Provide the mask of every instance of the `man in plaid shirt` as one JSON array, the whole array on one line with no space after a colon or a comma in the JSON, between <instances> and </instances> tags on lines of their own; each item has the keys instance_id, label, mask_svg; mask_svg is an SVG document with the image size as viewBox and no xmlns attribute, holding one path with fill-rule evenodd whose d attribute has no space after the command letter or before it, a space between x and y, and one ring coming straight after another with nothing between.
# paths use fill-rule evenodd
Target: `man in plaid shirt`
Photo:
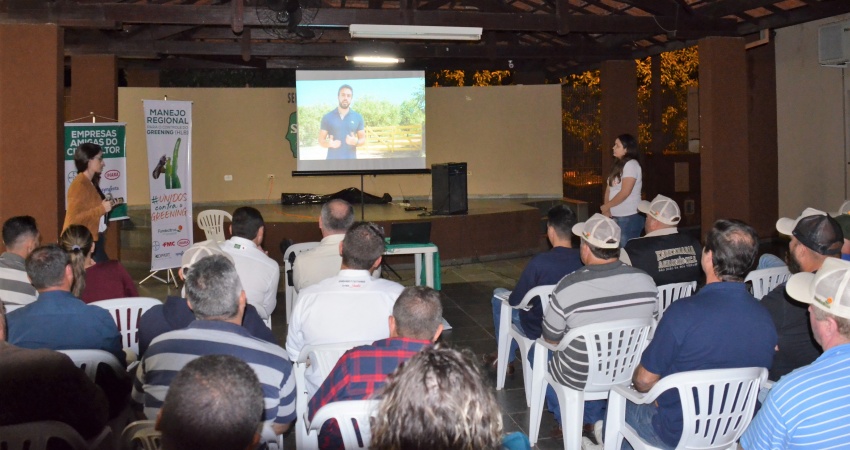
<instances>
[{"instance_id":1,"label":"man in plaid shirt","mask_svg":"<svg viewBox=\"0 0 850 450\"><path fill-rule=\"evenodd\" d=\"M442 308L439 292L424 286L406 287L395 302L392 315L388 317L390 333L389 338L376 341L370 345L357 347L348 351L342 356L309 403L309 416L311 420L316 412L324 405L335 401L367 399L384 385L387 376L401 364L423 348L435 342L442 332ZM319 446L323 449L344 448L336 421L330 419L322 427L319 434Z\"/></svg>"}]
</instances>

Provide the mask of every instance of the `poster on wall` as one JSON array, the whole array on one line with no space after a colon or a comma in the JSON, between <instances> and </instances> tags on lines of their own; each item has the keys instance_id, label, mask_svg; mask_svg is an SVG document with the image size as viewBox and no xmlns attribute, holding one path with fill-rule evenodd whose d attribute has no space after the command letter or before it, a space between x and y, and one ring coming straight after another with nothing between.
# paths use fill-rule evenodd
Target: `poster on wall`
<instances>
[{"instance_id":1,"label":"poster on wall","mask_svg":"<svg viewBox=\"0 0 850 450\"><path fill-rule=\"evenodd\" d=\"M192 243L191 146L192 112L192 102L174 101L144 100L143 103L149 171L151 226L152 240L151 271L179 267L183 253Z\"/></svg>"},{"instance_id":2,"label":"poster on wall","mask_svg":"<svg viewBox=\"0 0 850 450\"><path fill-rule=\"evenodd\" d=\"M70 185L78 173L74 160L74 153L77 147L84 143L93 143L102 147L105 166L101 174L99 186L104 195L108 198L114 199L116 204L108 215L110 221L128 219L127 208L128 196L126 178L126 123L65 123L64 134L65 204L67 209L67 194Z\"/></svg>"}]
</instances>

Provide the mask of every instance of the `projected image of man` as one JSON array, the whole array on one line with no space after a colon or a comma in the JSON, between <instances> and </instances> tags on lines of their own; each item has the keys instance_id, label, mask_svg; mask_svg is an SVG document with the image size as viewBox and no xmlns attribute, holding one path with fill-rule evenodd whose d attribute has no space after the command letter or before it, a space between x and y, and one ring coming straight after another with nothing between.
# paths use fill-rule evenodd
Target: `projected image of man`
<instances>
[{"instance_id":1,"label":"projected image of man","mask_svg":"<svg viewBox=\"0 0 850 450\"><path fill-rule=\"evenodd\" d=\"M321 123L318 141L320 146L328 149L326 159L357 159L356 147L365 144L366 139L365 130L365 122L360 114L350 109L353 99L353 88L348 85L342 85L338 91L338 107L323 116Z\"/></svg>"}]
</instances>

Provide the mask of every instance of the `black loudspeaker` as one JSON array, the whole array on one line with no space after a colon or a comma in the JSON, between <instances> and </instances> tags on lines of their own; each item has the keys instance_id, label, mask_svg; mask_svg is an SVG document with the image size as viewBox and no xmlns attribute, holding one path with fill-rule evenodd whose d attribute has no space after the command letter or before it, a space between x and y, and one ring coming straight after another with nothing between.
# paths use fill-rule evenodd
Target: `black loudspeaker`
<instances>
[{"instance_id":1,"label":"black loudspeaker","mask_svg":"<svg viewBox=\"0 0 850 450\"><path fill-rule=\"evenodd\" d=\"M467 163L453 163L435 164L431 166L432 178L432 214L442 215L455 214L465 214L468 210L467 185Z\"/></svg>"}]
</instances>

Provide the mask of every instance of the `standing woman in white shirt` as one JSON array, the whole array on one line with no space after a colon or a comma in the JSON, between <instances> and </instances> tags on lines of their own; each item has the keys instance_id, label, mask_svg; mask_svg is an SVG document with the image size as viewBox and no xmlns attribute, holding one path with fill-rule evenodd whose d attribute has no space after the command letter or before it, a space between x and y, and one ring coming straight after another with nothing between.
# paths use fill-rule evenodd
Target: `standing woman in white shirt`
<instances>
[{"instance_id":1,"label":"standing woman in white shirt","mask_svg":"<svg viewBox=\"0 0 850 450\"><path fill-rule=\"evenodd\" d=\"M642 180L642 170L638 160L639 156L638 142L636 138L629 134L621 134L615 141L613 148L615 163L607 180L604 202L600 209L603 215L613 218L621 230L621 247L625 245L628 240L639 237L644 226L644 217L639 214L637 207L641 200Z\"/></svg>"}]
</instances>

